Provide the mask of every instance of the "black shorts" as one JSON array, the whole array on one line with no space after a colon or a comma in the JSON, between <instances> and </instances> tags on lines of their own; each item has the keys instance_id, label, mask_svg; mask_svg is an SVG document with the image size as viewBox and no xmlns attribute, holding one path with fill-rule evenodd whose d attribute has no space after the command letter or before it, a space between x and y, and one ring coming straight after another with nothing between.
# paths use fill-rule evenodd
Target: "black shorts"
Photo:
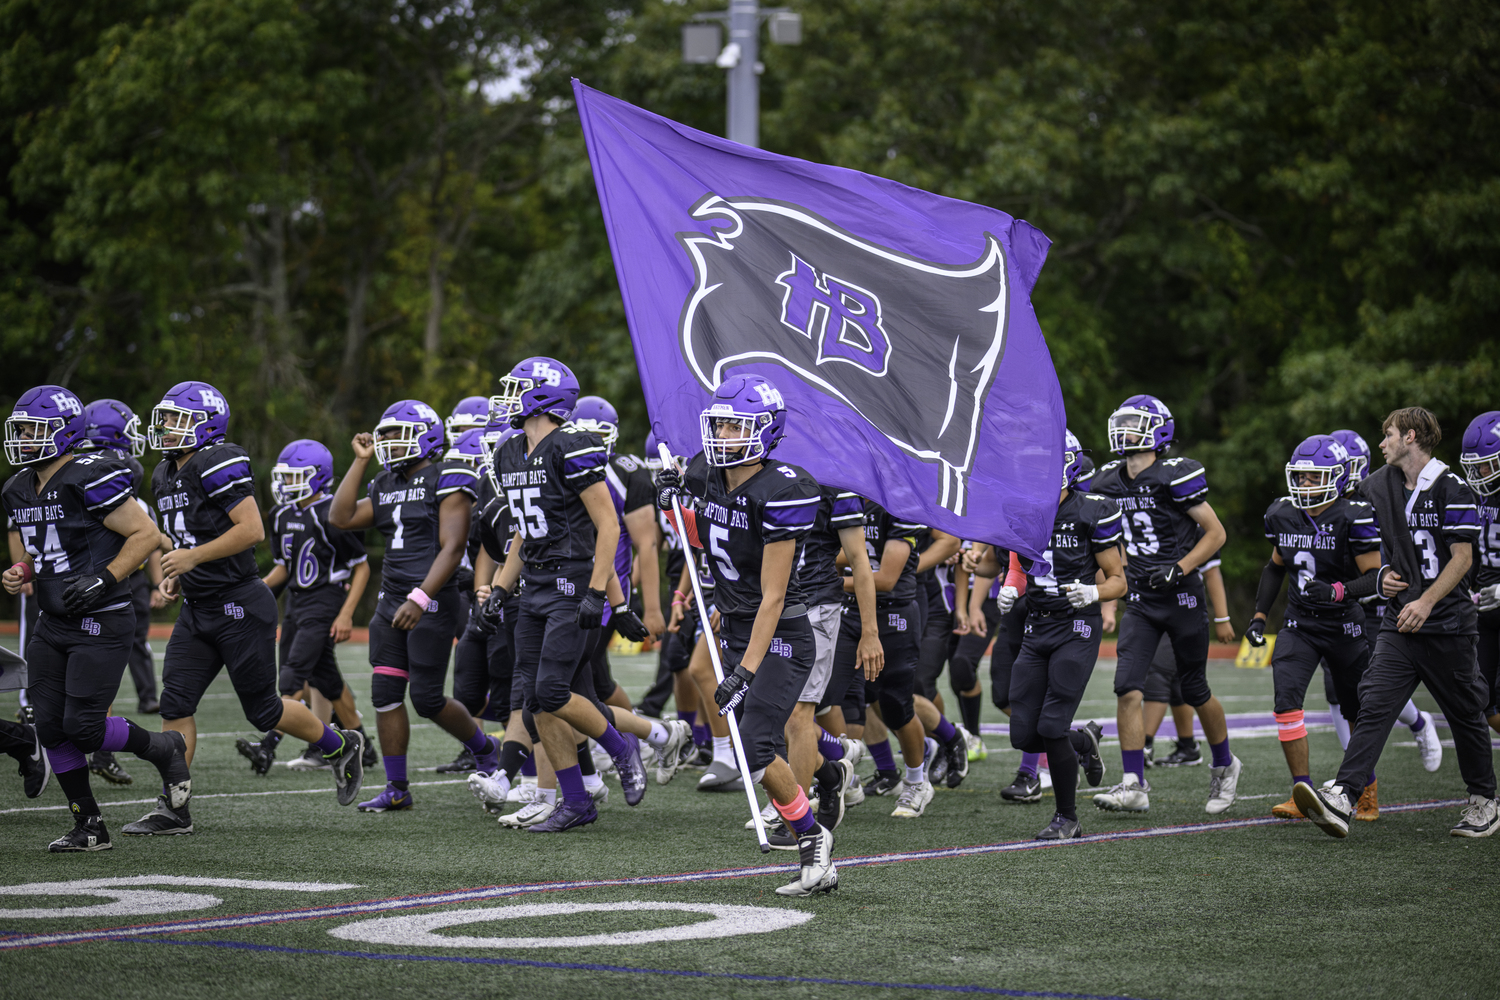
<instances>
[{"instance_id":1,"label":"black shorts","mask_svg":"<svg viewBox=\"0 0 1500 1000\"><path fill-rule=\"evenodd\" d=\"M1164 633L1158 644L1156 653L1151 662L1143 692L1144 700L1168 704L1174 707L1185 704L1179 679L1175 654L1170 637Z\"/></svg>"},{"instance_id":2,"label":"black shorts","mask_svg":"<svg viewBox=\"0 0 1500 1000\"><path fill-rule=\"evenodd\" d=\"M1489 696L1485 712L1487 718L1500 713L1500 609L1482 613L1478 617L1478 663L1482 681L1488 686Z\"/></svg>"},{"instance_id":3,"label":"black shorts","mask_svg":"<svg viewBox=\"0 0 1500 1000\"><path fill-rule=\"evenodd\" d=\"M1272 655L1272 669L1274 689L1274 711L1280 713L1301 710L1313 675L1322 661L1331 678L1338 698L1336 703L1342 715L1352 723L1357 716L1359 704L1358 685L1369 662L1370 654L1361 617L1345 622L1321 620L1307 617L1292 618L1293 613L1289 608L1287 619L1278 633Z\"/></svg>"},{"instance_id":4,"label":"black shorts","mask_svg":"<svg viewBox=\"0 0 1500 1000\"><path fill-rule=\"evenodd\" d=\"M857 608L845 605L835 652L833 672L819 709L841 703L846 723L860 725L864 723L866 705L873 702L880 704L882 720L890 731L900 730L915 715L914 696L920 645L919 623L920 597L918 601L877 609L878 631L885 658L884 668L874 681L867 681L857 665L857 647L863 626Z\"/></svg>"},{"instance_id":5,"label":"black shorts","mask_svg":"<svg viewBox=\"0 0 1500 1000\"><path fill-rule=\"evenodd\" d=\"M293 697L309 684L330 701L336 701L343 693L345 684L339 669L331 628L347 596L347 589L335 583L310 590L288 590L279 643L279 690L282 695Z\"/></svg>"},{"instance_id":6,"label":"black shorts","mask_svg":"<svg viewBox=\"0 0 1500 1000\"><path fill-rule=\"evenodd\" d=\"M515 629L515 671L523 683L524 707L534 715L539 712L555 712L566 706L576 689L581 694L579 673L592 649L592 633L579 628L576 623L577 606L587 588L587 578L575 580L528 580ZM587 690L592 691L592 677L587 682Z\"/></svg>"},{"instance_id":7,"label":"black shorts","mask_svg":"<svg viewBox=\"0 0 1500 1000\"><path fill-rule=\"evenodd\" d=\"M749 691L736 714L748 766L751 772L762 771L772 763L778 744L784 742L784 731L812 670L815 653L815 639L812 627L805 614L780 620L767 652L757 669ZM727 675L740 663L749 641L754 619L725 616L721 618L719 642L724 655L723 668Z\"/></svg>"},{"instance_id":8,"label":"black shorts","mask_svg":"<svg viewBox=\"0 0 1500 1000\"><path fill-rule=\"evenodd\" d=\"M1010 737L1013 747L1028 753L1044 752L1044 740L1061 738L1069 731L1096 663L1102 636L1102 620L1098 610L1090 614L1057 612L1050 616L1031 613L1025 623L1023 643L1012 669L1010 698Z\"/></svg>"},{"instance_id":9,"label":"black shorts","mask_svg":"<svg viewBox=\"0 0 1500 1000\"><path fill-rule=\"evenodd\" d=\"M204 693L221 669L226 669L246 717L254 728L263 732L276 727L284 708L277 691L276 646L277 606L269 589L257 579L210 599L186 599L163 654L161 717L168 721L193 716Z\"/></svg>"},{"instance_id":10,"label":"black shorts","mask_svg":"<svg viewBox=\"0 0 1500 1000\"><path fill-rule=\"evenodd\" d=\"M947 609L940 596L937 603L929 606L924 629L920 639L919 664L915 690L930 700L938 697L937 681L949 659L959 637L953 634L953 613Z\"/></svg>"},{"instance_id":11,"label":"black shorts","mask_svg":"<svg viewBox=\"0 0 1500 1000\"><path fill-rule=\"evenodd\" d=\"M1003 710L1009 708L1009 698L1011 671L1024 639L1024 628L1029 609L1027 599L1023 594L1016 602L1009 613L999 617L995 626L989 630L994 639L991 657L991 678L992 700L997 707Z\"/></svg>"},{"instance_id":12,"label":"black shorts","mask_svg":"<svg viewBox=\"0 0 1500 1000\"><path fill-rule=\"evenodd\" d=\"M28 701L36 713L35 723L43 746L53 749L68 741L82 753L91 754L102 746L108 710L120 686L135 633L135 612L128 603L124 608L69 619L41 613L28 647Z\"/></svg>"},{"instance_id":13,"label":"black shorts","mask_svg":"<svg viewBox=\"0 0 1500 1000\"><path fill-rule=\"evenodd\" d=\"M371 691L372 702L377 711L389 711L403 704L409 686L413 707L421 717L430 718L442 711L447 702L445 686L448 663L454 644L455 623L460 607L459 591L449 586L437 594L414 628L408 631L397 629L392 625L393 616L407 599L404 593L381 592L369 628L369 658L373 673Z\"/></svg>"},{"instance_id":14,"label":"black shorts","mask_svg":"<svg viewBox=\"0 0 1500 1000\"><path fill-rule=\"evenodd\" d=\"M1176 591L1131 590L1120 617L1116 673L1114 687L1117 697L1133 691L1143 691L1162 634L1170 635L1184 702L1196 708L1206 703L1212 696L1206 678L1209 632L1204 585L1201 576L1192 573Z\"/></svg>"}]
</instances>

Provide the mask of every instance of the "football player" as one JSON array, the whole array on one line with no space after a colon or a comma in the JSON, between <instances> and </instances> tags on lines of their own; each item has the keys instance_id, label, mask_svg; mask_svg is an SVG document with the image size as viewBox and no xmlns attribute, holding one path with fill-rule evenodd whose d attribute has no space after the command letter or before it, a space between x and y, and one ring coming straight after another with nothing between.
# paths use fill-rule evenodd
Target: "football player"
<instances>
[{"instance_id":1,"label":"football player","mask_svg":"<svg viewBox=\"0 0 1500 1000\"><path fill-rule=\"evenodd\" d=\"M484 428L489 421L489 400L481 395L462 398L455 406L451 414L444 422L445 440L450 447L456 445L462 435L467 431Z\"/></svg>"},{"instance_id":2,"label":"football player","mask_svg":"<svg viewBox=\"0 0 1500 1000\"><path fill-rule=\"evenodd\" d=\"M307 688L318 691L337 713L341 724L359 733L363 741L362 764L366 769L376 765L375 747L365 731L350 688L342 676L335 651L336 644L350 640L354 614L371 576L362 534L340 530L329 523L333 466L331 452L318 441L299 439L283 448L271 473L271 493L277 505L271 514L273 566L262 581L275 594L288 592L279 643L279 690L283 697L299 701ZM257 743L237 739L235 748L250 761L253 772L265 776L274 761L281 734L272 730ZM320 747L310 743L301 756L287 765L300 771L328 767Z\"/></svg>"},{"instance_id":3,"label":"football player","mask_svg":"<svg viewBox=\"0 0 1500 1000\"><path fill-rule=\"evenodd\" d=\"M4 426L6 460L17 469L0 492L7 516L19 532L26 554L0 576L7 593L14 594L33 581L41 615L26 652L29 671L28 700L35 714L35 730L66 797L74 820L74 828L48 845L52 853L107 850L112 843L91 790L86 755L100 749L130 752L154 764L162 775L164 794L185 803L191 788L182 735L152 734L126 719L107 715L123 674L136 627L127 577L160 541L150 517L134 502L130 471L124 463L106 454L75 454L83 433L83 405L73 393L57 385L42 385L22 393ZM27 777L35 785L35 766Z\"/></svg>"},{"instance_id":4,"label":"football player","mask_svg":"<svg viewBox=\"0 0 1500 1000\"><path fill-rule=\"evenodd\" d=\"M1488 689L1487 720L1492 728L1500 733L1500 500L1496 497L1500 489L1500 411L1489 411L1474 418L1465 431L1460 459L1465 476L1477 499L1480 534L1475 583L1475 599L1478 611L1478 658L1480 670Z\"/></svg>"},{"instance_id":5,"label":"football player","mask_svg":"<svg viewBox=\"0 0 1500 1000\"><path fill-rule=\"evenodd\" d=\"M836 889L838 880L831 854L833 833L819 824L789 763L774 751L812 671L816 645L803 593L794 572L806 536L816 522L821 499L820 485L800 467L774 461L770 454L786 432L787 410L777 387L758 375L733 375L723 380L699 419L704 452L680 476L676 469L664 469L659 478L658 508L672 510L674 497L684 502L682 531L685 542L708 550L716 581L715 604L720 616L719 638L726 674L713 696L721 714L736 712L751 780L761 784L797 842L801 877L776 890L779 895L804 896ZM908 665L908 691L913 663Z\"/></svg>"},{"instance_id":6,"label":"football player","mask_svg":"<svg viewBox=\"0 0 1500 1000\"><path fill-rule=\"evenodd\" d=\"M1161 457L1173 440L1175 423L1165 403L1147 394L1128 398L1108 419L1110 447L1120 457L1099 469L1092 481L1092 491L1120 501L1127 558L1128 597L1120 619L1115 689L1124 774L1121 783L1093 798L1098 808L1115 811L1146 811L1149 807L1149 789L1144 778L1144 728L1141 710L1144 683L1163 631L1171 636L1184 698L1197 712L1212 753L1207 813L1220 814L1233 803L1242 765L1231 753L1224 709L1210 691L1206 677L1209 629L1204 611L1206 596L1201 576L1194 572L1222 547L1227 535L1207 499L1208 485L1203 465L1188 457Z\"/></svg>"},{"instance_id":7,"label":"football player","mask_svg":"<svg viewBox=\"0 0 1500 1000\"><path fill-rule=\"evenodd\" d=\"M1369 659L1369 647L1363 635L1365 615L1358 602L1375 592L1375 573L1380 563L1380 534L1371 505L1344 495L1348 474L1348 454L1336 438L1317 434L1298 444L1285 468L1288 493L1268 507L1264 519L1266 536L1274 545L1257 590L1254 615L1245 632L1252 646L1265 646L1264 631L1269 612L1290 569L1293 573L1283 628L1277 635L1272 664L1278 737L1295 784L1311 784L1309 751L1303 709L1307 688L1321 660L1325 659L1338 695L1338 710L1351 722L1359 711L1358 685ZM1375 779L1371 776L1357 810L1358 818L1374 820L1378 814ZM1302 818L1293 798L1273 808L1273 816Z\"/></svg>"},{"instance_id":8,"label":"football player","mask_svg":"<svg viewBox=\"0 0 1500 1000\"><path fill-rule=\"evenodd\" d=\"M977 666L992 635L991 672L991 702L1008 717L1011 713L1010 692L1012 669L1024 638L1024 626L1028 613L1025 572L1009 552L986 544L976 543L964 556L961 567L974 575L969 598L968 633L962 637L954 655L956 660L971 661ZM1002 800L1032 804L1041 800L1043 788L1040 772L1041 753L1024 752L1013 783L1001 790ZM991 567L989 571L1002 576L988 576L976 570L982 565Z\"/></svg>"}]
</instances>

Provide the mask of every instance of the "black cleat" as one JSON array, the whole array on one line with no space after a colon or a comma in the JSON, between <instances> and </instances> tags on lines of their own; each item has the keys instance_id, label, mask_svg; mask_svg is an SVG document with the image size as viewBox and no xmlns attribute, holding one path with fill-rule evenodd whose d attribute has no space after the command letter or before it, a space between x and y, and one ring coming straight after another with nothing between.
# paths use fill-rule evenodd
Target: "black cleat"
<instances>
[{"instance_id":1,"label":"black cleat","mask_svg":"<svg viewBox=\"0 0 1500 1000\"><path fill-rule=\"evenodd\" d=\"M1066 818L1059 814L1055 814L1050 824L1046 828L1036 835L1035 840L1062 840L1079 838L1083 836L1079 820Z\"/></svg>"},{"instance_id":2,"label":"black cleat","mask_svg":"<svg viewBox=\"0 0 1500 1000\"><path fill-rule=\"evenodd\" d=\"M275 760L275 746L267 746L262 742L253 742L243 738L238 738L235 744L237 751L249 761L253 773L262 776L268 775Z\"/></svg>"},{"instance_id":3,"label":"black cleat","mask_svg":"<svg viewBox=\"0 0 1500 1000\"><path fill-rule=\"evenodd\" d=\"M378 751L375 746L374 740L361 728L359 732L363 742L362 763L366 772L377 766L380 762Z\"/></svg>"},{"instance_id":4,"label":"black cleat","mask_svg":"<svg viewBox=\"0 0 1500 1000\"><path fill-rule=\"evenodd\" d=\"M23 725L35 726L35 710L33 706L26 705L19 707L15 715L16 720Z\"/></svg>"},{"instance_id":5,"label":"black cleat","mask_svg":"<svg viewBox=\"0 0 1500 1000\"><path fill-rule=\"evenodd\" d=\"M798 850L798 839L796 834L792 833L783 820L778 819L775 824L769 825L766 831L768 843L771 848L777 850Z\"/></svg>"},{"instance_id":6,"label":"black cleat","mask_svg":"<svg viewBox=\"0 0 1500 1000\"><path fill-rule=\"evenodd\" d=\"M99 750L92 755L89 764L90 771L111 784L122 785L129 785L133 783L133 777L124 770L112 752Z\"/></svg>"},{"instance_id":7,"label":"black cleat","mask_svg":"<svg viewBox=\"0 0 1500 1000\"><path fill-rule=\"evenodd\" d=\"M841 823L846 811L845 794L854 771L852 762L845 758L832 763L838 772L840 780L832 787L821 782L817 784L818 804L816 819L819 825L830 831L835 830Z\"/></svg>"},{"instance_id":8,"label":"black cleat","mask_svg":"<svg viewBox=\"0 0 1500 1000\"><path fill-rule=\"evenodd\" d=\"M1099 751L1099 745L1102 734L1102 728L1096 721L1091 721L1077 731L1085 735L1089 743L1089 749L1078 754L1080 774L1088 783L1089 787L1100 787L1106 772L1105 764Z\"/></svg>"},{"instance_id":9,"label":"black cleat","mask_svg":"<svg viewBox=\"0 0 1500 1000\"><path fill-rule=\"evenodd\" d=\"M153 810L140 819L121 828L122 834L147 836L154 835L183 835L195 833L187 804L175 809L169 804L166 795L160 795Z\"/></svg>"},{"instance_id":10,"label":"black cleat","mask_svg":"<svg viewBox=\"0 0 1500 1000\"><path fill-rule=\"evenodd\" d=\"M969 766L967 741L962 731L958 731L950 742L942 746L942 753L947 757L946 784L949 788L957 788L967 775Z\"/></svg>"},{"instance_id":11,"label":"black cleat","mask_svg":"<svg viewBox=\"0 0 1500 1000\"><path fill-rule=\"evenodd\" d=\"M470 773L477 770L477 765L474 755L467 747L463 747L458 755L452 762L440 765L436 768L436 772L442 774Z\"/></svg>"},{"instance_id":12,"label":"black cleat","mask_svg":"<svg viewBox=\"0 0 1500 1000\"><path fill-rule=\"evenodd\" d=\"M334 773L338 801L341 806L352 805L362 787L363 777L363 765L362 761L363 743L362 734L352 730L338 730L344 742L341 749L331 754L325 755Z\"/></svg>"},{"instance_id":13,"label":"black cleat","mask_svg":"<svg viewBox=\"0 0 1500 1000\"><path fill-rule=\"evenodd\" d=\"M1038 776L1018 769L1015 780L1007 787L1001 790L1001 797L1007 801L1026 803L1032 803L1039 802L1042 797L1041 784Z\"/></svg>"},{"instance_id":14,"label":"black cleat","mask_svg":"<svg viewBox=\"0 0 1500 1000\"><path fill-rule=\"evenodd\" d=\"M901 784L901 777L896 770L885 771L877 770L863 785L866 795L887 796L894 794Z\"/></svg>"},{"instance_id":15,"label":"black cleat","mask_svg":"<svg viewBox=\"0 0 1500 1000\"><path fill-rule=\"evenodd\" d=\"M140 699L138 703L138 712L141 714L159 714L160 710L160 704L158 699L152 696L148 696Z\"/></svg>"},{"instance_id":16,"label":"black cleat","mask_svg":"<svg viewBox=\"0 0 1500 1000\"><path fill-rule=\"evenodd\" d=\"M26 797L34 799L40 796L48 785L52 774L49 758L41 744L36 729L28 726L34 747L30 755L19 759L19 773L23 779L23 785Z\"/></svg>"},{"instance_id":17,"label":"black cleat","mask_svg":"<svg viewBox=\"0 0 1500 1000\"><path fill-rule=\"evenodd\" d=\"M1178 740L1174 751L1166 757L1154 762L1153 767L1176 767L1201 765L1203 759L1201 751L1196 740Z\"/></svg>"},{"instance_id":18,"label":"black cleat","mask_svg":"<svg viewBox=\"0 0 1500 1000\"><path fill-rule=\"evenodd\" d=\"M51 853L86 852L108 850L112 848L111 839L101 816L95 814L77 820L73 829L49 844L48 849Z\"/></svg>"}]
</instances>

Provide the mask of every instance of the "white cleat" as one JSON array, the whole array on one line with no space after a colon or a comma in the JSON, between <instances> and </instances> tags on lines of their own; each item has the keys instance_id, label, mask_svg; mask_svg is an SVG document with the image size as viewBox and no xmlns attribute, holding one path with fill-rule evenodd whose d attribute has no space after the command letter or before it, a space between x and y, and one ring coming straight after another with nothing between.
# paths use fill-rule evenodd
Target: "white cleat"
<instances>
[{"instance_id":1,"label":"white cleat","mask_svg":"<svg viewBox=\"0 0 1500 1000\"><path fill-rule=\"evenodd\" d=\"M1419 749L1424 769L1429 772L1436 772L1441 764L1443 752L1441 743L1436 730L1436 726L1431 713L1423 711L1419 713L1425 724L1421 730L1413 734Z\"/></svg>"},{"instance_id":2,"label":"white cleat","mask_svg":"<svg viewBox=\"0 0 1500 1000\"><path fill-rule=\"evenodd\" d=\"M1144 812L1149 810L1149 785L1141 783L1133 772L1127 772L1120 783L1114 786L1106 792L1096 794L1093 798L1094 805L1101 810L1127 812Z\"/></svg>"},{"instance_id":3,"label":"white cleat","mask_svg":"<svg viewBox=\"0 0 1500 1000\"><path fill-rule=\"evenodd\" d=\"M615 773L615 766L612 758L596 743L590 740L590 751L597 773L604 777Z\"/></svg>"},{"instance_id":4,"label":"white cleat","mask_svg":"<svg viewBox=\"0 0 1500 1000\"><path fill-rule=\"evenodd\" d=\"M601 780L598 784L587 789L592 799L596 806L603 806L607 802L610 792L608 786Z\"/></svg>"},{"instance_id":5,"label":"white cleat","mask_svg":"<svg viewBox=\"0 0 1500 1000\"><path fill-rule=\"evenodd\" d=\"M511 790L510 781L502 769L492 774L476 772L469 775L467 781L469 789L486 811L492 814L499 815L507 801Z\"/></svg>"},{"instance_id":6,"label":"white cleat","mask_svg":"<svg viewBox=\"0 0 1500 1000\"><path fill-rule=\"evenodd\" d=\"M844 736L840 736L839 741L844 749L844 759L849 762L851 769L855 767L864 759L867 749L863 741Z\"/></svg>"},{"instance_id":7,"label":"white cleat","mask_svg":"<svg viewBox=\"0 0 1500 1000\"><path fill-rule=\"evenodd\" d=\"M534 801L537 795L537 780L535 776L522 776L520 782L512 786L506 798L508 803L528 803Z\"/></svg>"},{"instance_id":8,"label":"white cleat","mask_svg":"<svg viewBox=\"0 0 1500 1000\"><path fill-rule=\"evenodd\" d=\"M687 722L680 720L662 723L668 730L668 740L657 753L656 780L659 785L669 784L680 765L682 747L691 743L693 730Z\"/></svg>"},{"instance_id":9,"label":"white cleat","mask_svg":"<svg viewBox=\"0 0 1500 1000\"><path fill-rule=\"evenodd\" d=\"M1215 815L1225 812L1235 801L1237 785L1242 769L1242 762L1232 755L1231 765L1210 768L1210 790L1205 812Z\"/></svg>"},{"instance_id":10,"label":"white cleat","mask_svg":"<svg viewBox=\"0 0 1500 1000\"><path fill-rule=\"evenodd\" d=\"M844 800L846 808L863 803L865 799L865 794L860 777L852 772L852 767L849 783L845 791Z\"/></svg>"},{"instance_id":11,"label":"white cleat","mask_svg":"<svg viewBox=\"0 0 1500 1000\"><path fill-rule=\"evenodd\" d=\"M769 827L779 820L779 814L772 803L768 802L766 806L761 810L760 816L763 825ZM745 830L755 830L755 824L754 819L745 821Z\"/></svg>"},{"instance_id":12,"label":"white cleat","mask_svg":"<svg viewBox=\"0 0 1500 1000\"><path fill-rule=\"evenodd\" d=\"M549 818L555 810L556 805L539 798L523 806L516 812L499 817L498 823L503 826L514 828L523 828L538 824Z\"/></svg>"},{"instance_id":13,"label":"white cleat","mask_svg":"<svg viewBox=\"0 0 1500 1000\"><path fill-rule=\"evenodd\" d=\"M798 838L797 846L801 867L798 879L775 890L779 895L801 897L823 892L829 892L837 888L837 873L831 857L833 834L821 826L815 826L812 830Z\"/></svg>"},{"instance_id":14,"label":"white cleat","mask_svg":"<svg viewBox=\"0 0 1500 1000\"><path fill-rule=\"evenodd\" d=\"M894 818L916 818L921 816L934 797L933 785L929 781L913 784L903 780L897 799L897 805L890 815Z\"/></svg>"}]
</instances>

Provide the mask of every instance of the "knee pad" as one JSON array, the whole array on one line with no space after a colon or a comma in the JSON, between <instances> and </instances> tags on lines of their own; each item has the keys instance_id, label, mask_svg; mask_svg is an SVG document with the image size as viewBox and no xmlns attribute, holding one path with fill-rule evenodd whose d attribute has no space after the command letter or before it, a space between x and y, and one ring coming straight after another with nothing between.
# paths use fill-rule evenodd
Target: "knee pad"
<instances>
[{"instance_id":1,"label":"knee pad","mask_svg":"<svg viewBox=\"0 0 1500 1000\"><path fill-rule=\"evenodd\" d=\"M915 716L915 705L909 700L903 702L882 692L879 698L882 720L889 731L895 733L908 724Z\"/></svg>"},{"instance_id":2,"label":"knee pad","mask_svg":"<svg viewBox=\"0 0 1500 1000\"><path fill-rule=\"evenodd\" d=\"M1190 676L1183 680L1182 687L1182 695L1184 703L1196 709L1203 705L1213 697L1205 675L1198 674Z\"/></svg>"},{"instance_id":3,"label":"knee pad","mask_svg":"<svg viewBox=\"0 0 1500 1000\"><path fill-rule=\"evenodd\" d=\"M174 721L191 716L193 712L188 709L184 701L170 688L166 688L159 698L160 718L166 721ZM59 730L58 739L62 738Z\"/></svg>"},{"instance_id":4,"label":"knee pad","mask_svg":"<svg viewBox=\"0 0 1500 1000\"><path fill-rule=\"evenodd\" d=\"M101 748L105 734L105 723L102 717L95 723L85 723L76 717L64 715L63 728L64 740L70 743L80 752L86 755L92 754Z\"/></svg>"},{"instance_id":5,"label":"knee pad","mask_svg":"<svg viewBox=\"0 0 1500 1000\"><path fill-rule=\"evenodd\" d=\"M441 713L448 703L448 699L439 688L434 692L423 692L419 695L414 691L412 698L413 707L420 717L430 719Z\"/></svg>"},{"instance_id":6,"label":"knee pad","mask_svg":"<svg viewBox=\"0 0 1500 1000\"><path fill-rule=\"evenodd\" d=\"M1307 734L1304 719L1304 711L1300 709L1275 713L1278 729L1278 739L1282 742L1289 742L1304 738Z\"/></svg>"},{"instance_id":7,"label":"knee pad","mask_svg":"<svg viewBox=\"0 0 1500 1000\"><path fill-rule=\"evenodd\" d=\"M281 720L284 710L283 702L279 696L272 692L268 692L256 705L253 710L246 709L246 717L253 727L262 732L267 732L277 727Z\"/></svg>"},{"instance_id":8,"label":"knee pad","mask_svg":"<svg viewBox=\"0 0 1500 1000\"><path fill-rule=\"evenodd\" d=\"M408 680L408 673L397 668L387 667L375 667L371 682L371 701L378 712L392 711L401 706L405 699Z\"/></svg>"}]
</instances>

